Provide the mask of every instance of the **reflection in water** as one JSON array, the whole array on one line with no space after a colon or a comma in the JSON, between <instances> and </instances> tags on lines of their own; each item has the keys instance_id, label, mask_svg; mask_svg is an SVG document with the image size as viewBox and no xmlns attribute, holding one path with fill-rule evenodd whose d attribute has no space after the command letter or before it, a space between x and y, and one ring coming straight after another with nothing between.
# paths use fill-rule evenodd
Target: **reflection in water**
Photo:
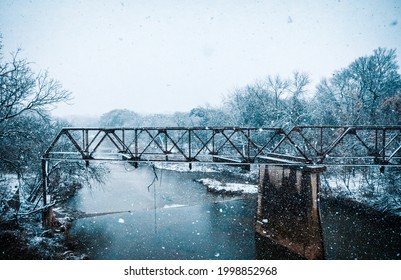
<instances>
[{"instance_id":1,"label":"reflection in water","mask_svg":"<svg viewBox=\"0 0 401 280\"><path fill-rule=\"evenodd\" d=\"M272 240L272 239L260 234L256 233L255 239L256 253L256 259L261 260L300 260L304 259L303 257Z\"/></svg>"},{"instance_id":2,"label":"reflection in water","mask_svg":"<svg viewBox=\"0 0 401 280\"><path fill-rule=\"evenodd\" d=\"M284 251L292 252L293 254L285 254L289 258L294 255L298 255L302 258L311 259L324 259L323 237L321 228L317 195L318 194L319 178L318 174L309 170L298 170L294 168L273 166L261 166L258 205L256 231L260 236L265 237L267 246L264 247L278 248L282 246Z\"/></svg>"},{"instance_id":3,"label":"reflection in water","mask_svg":"<svg viewBox=\"0 0 401 280\"><path fill-rule=\"evenodd\" d=\"M328 259L342 259L346 260L353 259L378 260L401 260L401 217L386 217L383 213L379 213L362 207L357 207L346 201L341 201L329 199L321 200L321 208L323 229L326 255Z\"/></svg>"},{"instance_id":4,"label":"reflection in water","mask_svg":"<svg viewBox=\"0 0 401 280\"><path fill-rule=\"evenodd\" d=\"M264 189L264 192L260 192L259 199L265 203L258 203L258 212L256 228L257 232L256 246L257 250L256 255L258 259L293 259L317 257L323 256L327 259L337 259L346 260L357 259L374 260L401 259L401 217L387 217L383 214L351 203L347 201L341 201L333 199L317 199L318 174L310 174L301 179L301 189L293 187L298 185L290 182L299 182L297 171L288 173L279 168L269 167L270 171L263 168L262 172L269 171L268 175L272 176L275 183L280 182L277 178L281 178L281 184L277 186L267 184L268 188ZM302 185L309 186L310 193L305 193L307 197L316 198L315 204L313 199L309 201L309 206L305 207L306 200L301 195L300 200L290 201L302 194ZM319 211L313 211L317 206ZM278 172L282 175L275 176ZM309 246L310 250L305 250Z\"/></svg>"}]
</instances>

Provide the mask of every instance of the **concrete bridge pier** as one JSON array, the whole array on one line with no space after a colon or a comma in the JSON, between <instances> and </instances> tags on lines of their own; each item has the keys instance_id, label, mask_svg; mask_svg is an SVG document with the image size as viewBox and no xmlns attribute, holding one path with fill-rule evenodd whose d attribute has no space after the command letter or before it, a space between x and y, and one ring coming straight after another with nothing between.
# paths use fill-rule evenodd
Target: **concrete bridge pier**
<instances>
[{"instance_id":1,"label":"concrete bridge pier","mask_svg":"<svg viewBox=\"0 0 401 280\"><path fill-rule=\"evenodd\" d=\"M322 230L320 221L319 202L318 198L320 181L319 174L326 169L323 167L312 167L289 165L285 166L273 165L260 165L260 175L256 222L257 248L257 258L270 259L324 259L324 252Z\"/></svg>"}]
</instances>

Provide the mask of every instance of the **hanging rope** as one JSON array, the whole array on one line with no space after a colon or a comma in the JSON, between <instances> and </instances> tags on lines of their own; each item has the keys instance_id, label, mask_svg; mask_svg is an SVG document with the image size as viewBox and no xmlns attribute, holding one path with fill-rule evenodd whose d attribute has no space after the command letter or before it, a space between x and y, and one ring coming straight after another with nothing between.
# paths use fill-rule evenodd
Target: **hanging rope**
<instances>
[{"instance_id":1,"label":"hanging rope","mask_svg":"<svg viewBox=\"0 0 401 280\"><path fill-rule=\"evenodd\" d=\"M152 163L152 168L154 175L154 177L150 185L147 186L149 192L150 190L150 188L153 184L154 193L154 197L153 195L154 201L154 227L155 235L157 232L157 203L156 186L155 182L159 179L158 178L155 165L153 164ZM162 179L162 175L163 167L160 171L160 177L159 186L161 186Z\"/></svg>"},{"instance_id":2,"label":"hanging rope","mask_svg":"<svg viewBox=\"0 0 401 280\"><path fill-rule=\"evenodd\" d=\"M147 187L148 191L150 191L150 187L158 180L158 178L155 165L154 164L150 165L152 166L153 174L154 172L154 177L152 181Z\"/></svg>"},{"instance_id":3,"label":"hanging rope","mask_svg":"<svg viewBox=\"0 0 401 280\"><path fill-rule=\"evenodd\" d=\"M157 204L156 197L157 199L156 194L156 184L154 184L154 198L153 196L154 200L154 231L156 235L157 232ZM157 180L157 175L155 171L155 170L154 168L155 177Z\"/></svg>"}]
</instances>

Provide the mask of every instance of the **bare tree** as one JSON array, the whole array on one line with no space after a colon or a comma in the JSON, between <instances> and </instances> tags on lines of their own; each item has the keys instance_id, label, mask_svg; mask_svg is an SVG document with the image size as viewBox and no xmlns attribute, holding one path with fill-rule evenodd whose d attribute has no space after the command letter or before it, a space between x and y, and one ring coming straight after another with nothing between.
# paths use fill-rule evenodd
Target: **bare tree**
<instances>
[{"instance_id":1,"label":"bare tree","mask_svg":"<svg viewBox=\"0 0 401 280\"><path fill-rule=\"evenodd\" d=\"M377 48L371 56L364 56L357 59L346 68L334 73L330 79L325 79L318 85L316 97L316 116L322 122L332 121L324 117L330 115L336 116L335 122L342 124L389 124L387 120L383 115L380 109L384 101L400 92L401 88L401 77L398 71L398 66L394 49Z\"/></svg>"},{"instance_id":2,"label":"bare tree","mask_svg":"<svg viewBox=\"0 0 401 280\"><path fill-rule=\"evenodd\" d=\"M393 124L400 125L401 123L401 93L400 93L396 95L385 99L381 106L380 110L381 110L384 117Z\"/></svg>"},{"instance_id":3,"label":"bare tree","mask_svg":"<svg viewBox=\"0 0 401 280\"><path fill-rule=\"evenodd\" d=\"M384 100L397 94L401 88L401 78L398 72L399 67L397 63L395 49L377 48L372 55L362 57L354 61L349 67L350 82L358 86L355 93L362 104L363 116L369 122L373 124L381 123L383 120L380 115L380 111L378 110Z\"/></svg>"},{"instance_id":4,"label":"bare tree","mask_svg":"<svg viewBox=\"0 0 401 280\"><path fill-rule=\"evenodd\" d=\"M35 74L27 60L19 58L20 50L10 57L9 61L5 61L2 51L1 36L0 38L0 174L17 174L19 181L19 191L26 199L27 206L35 208L38 204L42 197L41 184L43 175L41 171L41 156L62 126L68 126L68 123L53 119L49 113L57 103L68 102L71 98L71 93L63 88L59 82L49 77L48 72L42 72ZM49 194L59 201L66 198L82 186L90 186L92 182L101 183L106 179L107 168L100 164L87 166L82 162L58 162L49 165ZM9 217L8 210L0 207L0 223L2 217ZM0 201L5 200L0 192Z\"/></svg>"},{"instance_id":5,"label":"bare tree","mask_svg":"<svg viewBox=\"0 0 401 280\"><path fill-rule=\"evenodd\" d=\"M308 89L307 88L310 83L309 77L306 73L298 72L294 72L293 77L288 79L283 78L278 75L273 76L269 75L266 79L260 80L243 88L237 89L228 97L226 102L230 109L236 113L238 125L244 125L260 127L265 126L274 126L287 127L306 122L309 119L307 109L307 103L304 99Z\"/></svg>"},{"instance_id":6,"label":"bare tree","mask_svg":"<svg viewBox=\"0 0 401 280\"><path fill-rule=\"evenodd\" d=\"M286 79L282 79L278 74L277 76L273 77L269 75L266 81L266 90L273 95L274 99L274 104L276 108L278 108L280 99L283 95L289 88L291 83L290 81Z\"/></svg>"},{"instance_id":7,"label":"bare tree","mask_svg":"<svg viewBox=\"0 0 401 280\"><path fill-rule=\"evenodd\" d=\"M71 93L63 88L59 82L49 77L47 72L42 72L36 75L32 70L28 62L24 59L18 58L20 52L18 50L12 57L10 62L5 62L0 59L0 125L10 119L17 117L26 112L33 112L42 116L57 103L68 101L71 97Z\"/></svg>"},{"instance_id":8,"label":"bare tree","mask_svg":"<svg viewBox=\"0 0 401 280\"><path fill-rule=\"evenodd\" d=\"M300 124L309 122L309 117L310 115L308 111L308 105L306 101L305 96L308 90L307 88L310 83L310 79L307 73L295 71L293 74L293 78L290 82L289 91L291 94L287 103L288 111L287 109L288 114L288 118L292 126L296 125L300 125Z\"/></svg>"},{"instance_id":9,"label":"bare tree","mask_svg":"<svg viewBox=\"0 0 401 280\"><path fill-rule=\"evenodd\" d=\"M35 161L40 158L41 148L43 149L44 143L52 137L47 134L53 132L53 125L48 113L58 102L65 102L71 99L71 93L63 88L59 82L50 78L47 72L34 73L26 59L20 59L20 50L13 54L9 61L5 61L2 51L1 36L0 37L0 142L1 146L0 165L3 171L13 171L20 175L26 170L30 161Z\"/></svg>"}]
</instances>

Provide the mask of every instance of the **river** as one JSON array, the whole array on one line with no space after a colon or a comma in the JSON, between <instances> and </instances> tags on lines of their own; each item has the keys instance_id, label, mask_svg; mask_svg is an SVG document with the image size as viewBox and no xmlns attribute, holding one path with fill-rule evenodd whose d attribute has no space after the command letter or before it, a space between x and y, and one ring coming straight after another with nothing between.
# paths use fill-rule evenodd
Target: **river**
<instances>
[{"instance_id":1,"label":"river","mask_svg":"<svg viewBox=\"0 0 401 280\"><path fill-rule=\"evenodd\" d=\"M74 220L69 237L79 241L90 259L118 259L145 260L150 259L165 260L174 259L187 260L240 259L244 260L264 258L266 250L274 250L276 258L295 258L290 254L282 253L280 248L273 248L270 243L255 234L256 195L225 195L208 192L204 186L193 180L203 178L218 177L221 181L223 176L228 181L227 175L215 173L189 172L179 172L157 169L156 174L150 166L143 166L137 169L126 168L121 164L112 164L109 179L105 185L99 185L92 188L82 188L67 206L83 213L81 218ZM401 259L401 230L399 224L385 222L375 216L339 203L321 200L321 218L324 238L325 254L327 259Z\"/></svg>"},{"instance_id":2,"label":"river","mask_svg":"<svg viewBox=\"0 0 401 280\"><path fill-rule=\"evenodd\" d=\"M122 166L114 165L111 168L110 178L106 184L92 189L83 188L68 206L86 213L99 213L122 212L108 215L96 215L76 220L73 224L70 236L80 240L86 249L86 253L92 259L255 259L255 239L253 226L255 213L256 196L242 196L215 194L206 191L206 187L194 181L194 179L205 178L206 175L198 172L182 173L166 170L156 170L158 179L150 186L155 177L152 167L143 167L127 172ZM209 176L217 176L210 172Z\"/></svg>"}]
</instances>

